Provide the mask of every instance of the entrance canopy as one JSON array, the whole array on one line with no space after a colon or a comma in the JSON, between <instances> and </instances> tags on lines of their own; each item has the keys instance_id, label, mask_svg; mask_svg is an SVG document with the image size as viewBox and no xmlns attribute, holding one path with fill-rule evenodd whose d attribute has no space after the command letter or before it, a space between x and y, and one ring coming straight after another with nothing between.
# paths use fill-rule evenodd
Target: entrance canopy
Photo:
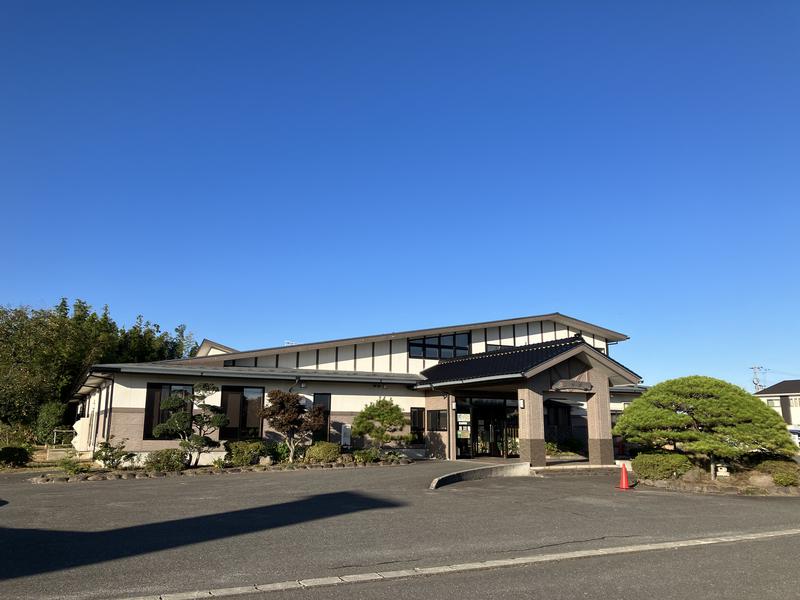
<instances>
[{"instance_id":1,"label":"entrance canopy","mask_svg":"<svg viewBox=\"0 0 800 600\"><path fill-rule=\"evenodd\" d=\"M589 367L607 373L612 385L640 383L641 377L626 367L591 346L579 334L570 338L481 353L444 360L420 373L426 379L416 385L416 389L429 389L476 384L509 383L513 380L528 379L573 357L578 358ZM561 385L570 386L570 382L566 381ZM581 382L573 382L576 386Z\"/></svg>"}]
</instances>

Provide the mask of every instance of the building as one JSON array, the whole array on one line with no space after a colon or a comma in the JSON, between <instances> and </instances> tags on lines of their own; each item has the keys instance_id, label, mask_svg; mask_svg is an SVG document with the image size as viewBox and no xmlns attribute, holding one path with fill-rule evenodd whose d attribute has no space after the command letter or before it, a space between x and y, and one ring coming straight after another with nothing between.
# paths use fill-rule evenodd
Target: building
<instances>
[{"instance_id":1,"label":"building","mask_svg":"<svg viewBox=\"0 0 800 600\"><path fill-rule=\"evenodd\" d=\"M794 429L800 428L800 380L785 380L756 392L755 396L761 399L780 414L786 423Z\"/></svg>"},{"instance_id":2,"label":"building","mask_svg":"<svg viewBox=\"0 0 800 600\"><path fill-rule=\"evenodd\" d=\"M324 437L347 446L361 443L351 437L350 424L360 409L380 397L391 398L406 413L415 442L408 451L421 455L451 459L483 456L518 457L538 467L545 463L545 442L575 438L585 444L592 464L614 464L611 429L611 388L639 384L640 376L608 356L611 346L629 338L624 334L557 313L246 351L241 351L204 339L195 358L145 363L94 365L73 399L81 405L73 444L79 452L91 453L99 443L112 437L126 440L127 448L138 453L175 446L177 442L155 438L151 430L165 416L160 409L161 399L204 382L216 384L220 391L207 401L223 407L231 423L218 434L221 441L271 435L257 416L269 390L277 388L301 393L309 403L325 407L329 422Z\"/></svg>"}]
</instances>

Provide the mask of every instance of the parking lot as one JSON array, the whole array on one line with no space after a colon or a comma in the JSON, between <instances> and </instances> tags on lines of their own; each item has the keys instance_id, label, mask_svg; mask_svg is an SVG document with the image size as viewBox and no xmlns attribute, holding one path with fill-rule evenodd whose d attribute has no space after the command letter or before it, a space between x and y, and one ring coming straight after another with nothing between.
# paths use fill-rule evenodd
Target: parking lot
<instances>
[{"instance_id":1,"label":"parking lot","mask_svg":"<svg viewBox=\"0 0 800 600\"><path fill-rule=\"evenodd\" d=\"M797 499L688 495L641 489L629 493L616 490L614 476L577 474L500 479L461 483L433 491L426 489L432 478L455 469L453 463L433 462L407 466L364 469L230 474L206 477L32 485L13 477L0 478L0 598L121 598L385 570L489 560L518 556L800 527ZM797 547L796 538L781 542Z\"/></svg>"}]
</instances>

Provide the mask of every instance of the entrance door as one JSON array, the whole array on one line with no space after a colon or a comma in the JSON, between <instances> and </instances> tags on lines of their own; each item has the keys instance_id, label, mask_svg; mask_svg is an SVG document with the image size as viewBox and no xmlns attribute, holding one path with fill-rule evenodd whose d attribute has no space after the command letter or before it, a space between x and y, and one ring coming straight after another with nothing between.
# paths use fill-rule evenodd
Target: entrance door
<instances>
[{"instance_id":1,"label":"entrance door","mask_svg":"<svg viewBox=\"0 0 800 600\"><path fill-rule=\"evenodd\" d=\"M472 416L473 444L473 456L490 456L499 457L504 455L505 421L505 409L503 405L500 411L493 407L474 407Z\"/></svg>"}]
</instances>

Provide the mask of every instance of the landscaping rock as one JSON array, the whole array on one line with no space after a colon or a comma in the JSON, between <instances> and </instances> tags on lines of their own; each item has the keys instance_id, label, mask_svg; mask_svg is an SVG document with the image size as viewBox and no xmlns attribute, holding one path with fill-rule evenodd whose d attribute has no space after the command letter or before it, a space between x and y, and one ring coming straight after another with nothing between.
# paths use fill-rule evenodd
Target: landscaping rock
<instances>
[{"instance_id":1,"label":"landscaping rock","mask_svg":"<svg viewBox=\"0 0 800 600\"><path fill-rule=\"evenodd\" d=\"M121 479L127 480L131 479L135 479L137 474L133 472L125 472L120 475Z\"/></svg>"},{"instance_id":2,"label":"landscaping rock","mask_svg":"<svg viewBox=\"0 0 800 600\"><path fill-rule=\"evenodd\" d=\"M108 480L116 480L120 478L120 475L115 473L109 473L105 475L105 479Z\"/></svg>"},{"instance_id":3,"label":"landscaping rock","mask_svg":"<svg viewBox=\"0 0 800 600\"><path fill-rule=\"evenodd\" d=\"M344 466L344 464L342 463L336 462L338 463L334 463L333 467L336 468L343 468Z\"/></svg>"},{"instance_id":4,"label":"landscaping rock","mask_svg":"<svg viewBox=\"0 0 800 600\"><path fill-rule=\"evenodd\" d=\"M263 472L267 470L266 466L262 465L258 465L254 467L253 466L253 471L259 472Z\"/></svg>"},{"instance_id":5,"label":"landscaping rock","mask_svg":"<svg viewBox=\"0 0 800 600\"><path fill-rule=\"evenodd\" d=\"M165 472L154 471L149 474L150 479L151 478L160 478L165 477Z\"/></svg>"},{"instance_id":6,"label":"landscaping rock","mask_svg":"<svg viewBox=\"0 0 800 600\"><path fill-rule=\"evenodd\" d=\"M84 473L80 473L69 477L69 482L77 482L87 480L89 477L89 475Z\"/></svg>"},{"instance_id":7,"label":"landscaping rock","mask_svg":"<svg viewBox=\"0 0 800 600\"><path fill-rule=\"evenodd\" d=\"M64 476L53 476L55 477L50 477L50 482L57 483L65 483L68 481L68 477Z\"/></svg>"},{"instance_id":8,"label":"landscaping rock","mask_svg":"<svg viewBox=\"0 0 800 600\"><path fill-rule=\"evenodd\" d=\"M166 472L166 476L169 477L175 477L182 476L182 471L168 471L170 472Z\"/></svg>"},{"instance_id":9,"label":"landscaping rock","mask_svg":"<svg viewBox=\"0 0 800 600\"><path fill-rule=\"evenodd\" d=\"M146 479L149 477L147 473L136 473L135 478L136 479Z\"/></svg>"},{"instance_id":10,"label":"landscaping rock","mask_svg":"<svg viewBox=\"0 0 800 600\"><path fill-rule=\"evenodd\" d=\"M87 481L100 481L105 480L105 476L101 474L93 474L95 475L91 475L86 478Z\"/></svg>"},{"instance_id":11,"label":"landscaping rock","mask_svg":"<svg viewBox=\"0 0 800 600\"><path fill-rule=\"evenodd\" d=\"M50 478L47 477L43 475L39 475L41 476L34 477L29 479L28 481L35 484L41 484L50 482Z\"/></svg>"},{"instance_id":12,"label":"landscaping rock","mask_svg":"<svg viewBox=\"0 0 800 600\"><path fill-rule=\"evenodd\" d=\"M266 466L271 466L273 463L273 459L270 455L265 457L261 457L259 460L259 465Z\"/></svg>"}]
</instances>

